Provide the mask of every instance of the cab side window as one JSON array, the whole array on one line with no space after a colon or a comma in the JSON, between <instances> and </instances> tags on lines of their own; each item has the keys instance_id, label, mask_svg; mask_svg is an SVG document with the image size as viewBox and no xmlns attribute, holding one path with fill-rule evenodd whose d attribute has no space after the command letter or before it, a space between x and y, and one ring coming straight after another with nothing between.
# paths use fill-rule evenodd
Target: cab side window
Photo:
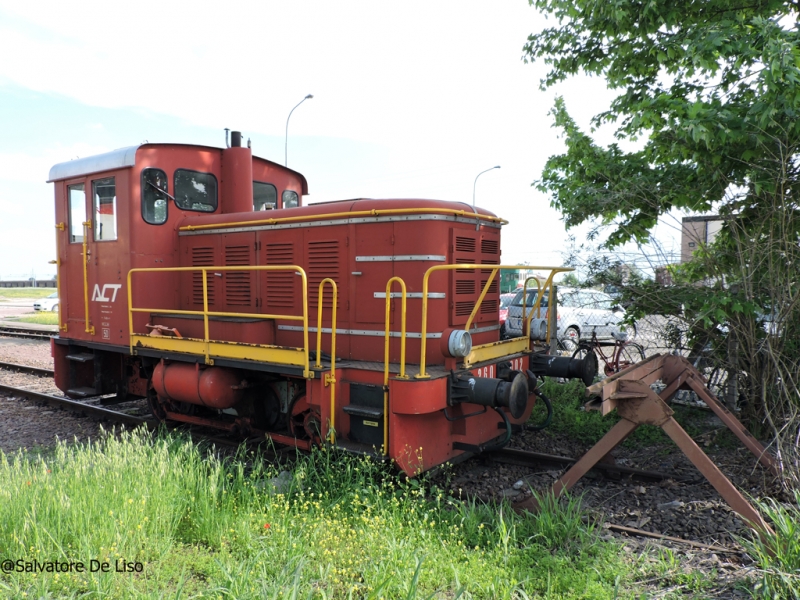
<instances>
[{"instance_id":1,"label":"cab side window","mask_svg":"<svg viewBox=\"0 0 800 600\"><path fill-rule=\"evenodd\" d=\"M92 181L94 213L94 237L95 241L112 241L117 239L117 225L116 196L115 177L109 177L102 179Z\"/></svg>"},{"instance_id":2,"label":"cab side window","mask_svg":"<svg viewBox=\"0 0 800 600\"><path fill-rule=\"evenodd\" d=\"M254 211L271 210L277 208L277 191L274 185L255 181L253 183L253 191Z\"/></svg>"},{"instance_id":3,"label":"cab side window","mask_svg":"<svg viewBox=\"0 0 800 600\"><path fill-rule=\"evenodd\" d=\"M83 224L86 220L86 209L85 184L81 184L71 185L67 187L67 192L69 207L69 243L83 243L84 233L84 228Z\"/></svg>"},{"instance_id":4,"label":"cab side window","mask_svg":"<svg viewBox=\"0 0 800 600\"><path fill-rule=\"evenodd\" d=\"M285 190L282 194L282 208L293 208L299 206L299 200L297 192L290 190Z\"/></svg>"},{"instance_id":5,"label":"cab side window","mask_svg":"<svg viewBox=\"0 0 800 600\"><path fill-rule=\"evenodd\" d=\"M217 192L217 180L213 174L183 169L176 169L174 177L175 203L177 207L184 210L204 212L214 212L218 207Z\"/></svg>"},{"instance_id":6,"label":"cab side window","mask_svg":"<svg viewBox=\"0 0 800 600\"><path fill-rule=\"evenodd\" d=\"M144 221L150 224L159 225L165 223L168 217L168 180L164 171L160 169L152 168L147 168L142 171L142 216Z\"/></svg>"}]
</instances>

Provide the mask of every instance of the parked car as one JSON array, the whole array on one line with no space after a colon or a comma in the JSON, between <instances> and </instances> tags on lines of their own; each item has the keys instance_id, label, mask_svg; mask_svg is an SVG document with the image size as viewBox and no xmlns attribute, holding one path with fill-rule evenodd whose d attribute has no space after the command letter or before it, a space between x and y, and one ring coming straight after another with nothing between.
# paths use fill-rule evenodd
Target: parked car
<instances>
[{"instance_id":1,"label":"parked car","mask_svg":"<svg viewBox=\"0 0 800 600\"><path fill-rule=\"evenodd\" d=\"M54 312L59 310L59 301L58 292L55 292L44 298L35 301L33 305L34 310L39 311L52 311Z\"/></svg>"},{"instance_id":2,"label":"parked car","mask_svg":"<svg viewBox=\"0 0 800 600\"><path fill-rule=\"evenodd\" d=\"M513 292L500 295L499 317L500 327L500 333L501 339L505 339L505 322L507 318L508 308L516 294Z\"/></svg>"},{"instance_id":3,"label":"parked car","mask_svg":"<svg viewBox=\"0 0 800 600\"><path fill-rule=\"evenodd\" d=\"M557 338L566 350L575 350L578 340L590 338L594 330L599 338L611 338L614 334L631 329L622 323L626 313L622 308L613 306L613 299L607 294L597 291L558 287ZM505 330L508 337L520 337L522 333L522 290L520 290L512 301L508 311ZM540 305L539 314L534 315L531 330L533 339L541 339L546 328L546 324L549 292L545 294ZM534 306L538 293L538 289L528 289L526 303L526 317Z\"/></svg>"}]
</instances>

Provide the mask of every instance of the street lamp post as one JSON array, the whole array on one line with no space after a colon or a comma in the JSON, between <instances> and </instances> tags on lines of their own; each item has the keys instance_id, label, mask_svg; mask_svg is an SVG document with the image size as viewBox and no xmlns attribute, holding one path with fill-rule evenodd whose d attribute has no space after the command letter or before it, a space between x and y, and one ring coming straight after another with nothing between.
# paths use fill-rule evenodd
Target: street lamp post
<instances>
[{"instance_id":1,"label":"street lamp post","mask_svg":"<svg viewBox=\"0 0 800 600\"><path fill-rule=\"evenodd\" d=\"M290 112L287 118L286 124L285 141L285 166L288 166L288 130L289 120L294 110L302 104L305 100L313 98L313 95L309 94L303 98Z\"/></svg>"},{"instance_id":2,"label":"street lamp post","mask_svg":"<svg viewBox=\"0 0 800 600\"><path fill-rule=\"evenodd\" d=\"M473 208L475 208L475 193L477 180L482 174L492 170L502 168L498 165L488 169L481 172L476 176L475 181L473 187Z\"/></svg>"}]
</instances>

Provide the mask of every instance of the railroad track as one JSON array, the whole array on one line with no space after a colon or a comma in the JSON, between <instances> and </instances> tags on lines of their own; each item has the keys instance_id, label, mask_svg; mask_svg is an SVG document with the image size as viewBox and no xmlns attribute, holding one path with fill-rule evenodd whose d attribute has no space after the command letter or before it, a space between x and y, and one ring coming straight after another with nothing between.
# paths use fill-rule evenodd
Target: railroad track
<instances>
[{"instance_id":1,"label":"railroad track","mask_svg":"<svg viewBox=\"0 0 800 600\"><path fill-rule=\"evenodd\" d=\"M12 363L0 362L0 369L1 369L23 373L27 373L40 376L50 377L54 377L54 371L51 369L47 369L25 365L23 365Z\"/></svg>"},{"instance_id":2,"label":"railroad track","mask_svg":"<svg viewBox=\"0 0 800 600\"><path fill-rule=\"evenodd\" d=\"M77 400L34 391L22 388L0 384L0 392L14 396L28 399L33 401L45 403L53 407L62 408L83 414L101 420L106 420L131 426L137 426L144 425L151 428L155 427L155 421L151 418L134 415L118 410L112 409L102 404L113 404L116 398L99 397Z\"/></svg>"},{"instance_id":3,"label":"railroad track","mask_svg":"<svg viewBox=\"0 0 800 600\"><path fill-rule=\"evenodd\" d=\"M0 326L0 336L30 339L48 340L59 333L56 331L50 331L38 329L28 329L16 327Z\"/></svg>"},{"instance_id":4,"label":"railroad track","mask_svg":"<svg viewBox=\"0 0 800 600\"><path fill-rule=\"evenodd\" d=\"M541 453L511 448L504 448L487 452L480 456L484 459L497 463L536 468L554 468L563 469L571 466L577 462L576 458ZM610 463L599 462L591 471L598 472L611 479L620 479L625 476L636 480L650 482L658 482L670 479L679 483L696 483L703 478L688 478L660 472L638 469Z\"/></svg>"}]
</instances>

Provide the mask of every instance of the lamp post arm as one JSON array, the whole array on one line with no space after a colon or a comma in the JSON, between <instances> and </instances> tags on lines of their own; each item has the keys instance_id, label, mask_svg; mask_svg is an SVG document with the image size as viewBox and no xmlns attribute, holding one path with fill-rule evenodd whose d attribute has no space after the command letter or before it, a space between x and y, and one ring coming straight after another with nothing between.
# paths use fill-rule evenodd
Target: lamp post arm
<instances>
[{"instance_id":1,"label":"lamp post arm","mask_svg":"<svg viewBox=\"0 0 800 600\"><path fill-rule=\"evenodd\" d=\"M500 166L495 166L478 173L474 181L473 190L473 208L475 208L475 201L476 187L477 181L480 176L481 175L489 171L500 168Z\"/></svg>"},{"instance_id":2,"label":"lamp post arm","mask_svg":"<svg viewBox=\"0 0 800 600\"><path fill-rule=\"evenodd\" d=\"M294 110L302 104L306 100L314 97L310 94L305 97L296 105L292 108L287 118L285 130L285 166L288 166L288 127L290 118Z\"/></svg>"}]
</instances>

